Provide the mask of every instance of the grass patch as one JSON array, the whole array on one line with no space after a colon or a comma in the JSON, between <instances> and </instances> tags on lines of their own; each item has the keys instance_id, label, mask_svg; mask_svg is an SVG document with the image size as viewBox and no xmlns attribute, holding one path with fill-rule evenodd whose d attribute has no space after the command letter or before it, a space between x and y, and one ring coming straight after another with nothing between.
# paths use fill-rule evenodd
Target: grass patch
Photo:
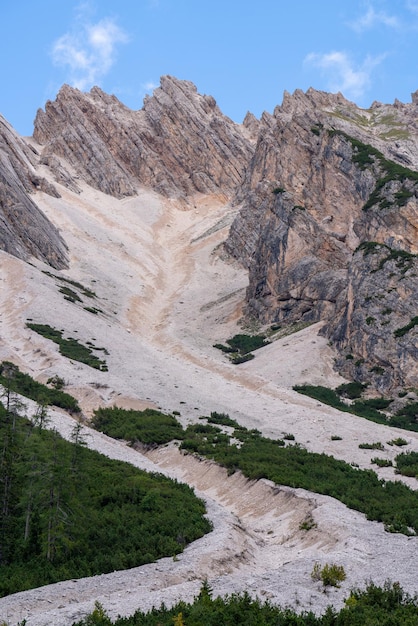
<instances>
[{"instance_id":1,"label":"grass patch","mask_svg":"<svg viewBox=\"0 0 418 626\"><path fill-rule=\"evenodd\" d=\"M93 346L89 347L83 345L75 338L63 339L63 332L45 324L38 324L27 322L27 327L59 345L59 353L68 358L85 364L101 371L107 371L106 360L101 360L93 353L93 349L96 350L105 351L105 348L98 348Z\"/></svg>"}]
</instances>

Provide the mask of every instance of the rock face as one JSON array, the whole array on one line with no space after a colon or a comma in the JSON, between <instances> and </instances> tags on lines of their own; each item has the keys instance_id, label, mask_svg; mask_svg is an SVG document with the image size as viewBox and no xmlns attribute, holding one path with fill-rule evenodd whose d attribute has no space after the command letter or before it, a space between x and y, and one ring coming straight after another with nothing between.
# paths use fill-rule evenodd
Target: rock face
<instances>
[{"instance_id":1,"label":"rock face","mask_svg":"<svg viewBox=\"0 0 418 626\"><path fill-rule=\"evenodd\" d=\"M128 109L116 97L105 94L98 88L94 88L87 94L67 86L61 89L55 102L48 102L44 111L39 109L35 122L34 138L43 148L43 158L64 158L89 185L118 198L135 194L138 186L147 186L166 196L185 196L197 193L220 193L228 196L242 181L245 168L253 151L250 133L245 133L219 110L213 97L198 94L196 88L192 83L165 76L152 96L145 99L143 109L136 111Z\"/></svg>"},{"instance_id":2,"label":"rock face","mask_svg":"<svg viewBox=\"0 0 418 626\"><path fill-rule=\"evenodd\" d=\"M34 166L38 160L38 156L30 148L13 130L7 122L0 115L0 248L22 259L26 259L32 255L56 268L62 268L67 265L66 244L55 228L38 208L30 195L34 191L42 191L56 197L60 196L55 187L37 174Z\"/></svg>"},{"instance_id":3,"label":"rock face","mask_svg":"<svg viewBox=\"0 0 418 626\"><path fill-rule=\"evenodd\" d=\"M418 388L417 293L418 256L385 245L366 242L362 244L352 257L349 270L347 287L341 291L335 310L335 315L330 318L324 329L325 334L333 341L341 355L337 362L337 367L348 379L369 382L382 393L398 388Z\"/></svg>"},{"instance_id":4,"label":"rock face","mask_svg":"<svg viewBox=\"0 0 418 626\"><path fill-rule=\"evenodd\" d=\"M37 209L30 194L34 189L58 196L56 187L37 174L38 166L51 173L48 178L76 193L81 193L81 181L116 198L135 195L144 185L167 197L181 198L188 203L195 194L215 194L235 203L239 211L224 247L250 270L245 315L263 324L325 321L323 332L342 354L337 366L348 377L368 382L381 391L418 386L418 292L417 271L418 237L418 93L413 94L412 103L376 104L364 111L342 97L312 90L287 94L272 114L264 113L258 121L250 112L239 126L223 115L212 96L198 94L194 84L165 75L152 97L147 97L141 110L133 111L95 87L88 94L64 85L56 99L37 112L34 135L41 154L37 154L4 123L0 124L0 193L2 229L0 247L24 259L30 253L60 268L66 264L65 245L55 229Z\"/></svg>"},{"instance_id":5,"label":"rock face","mask_svg":"<svg viewBox=\"0 0 418 626\"><path fill-rule=\"evenodd\" d=\"M264 324L327 320L323 331L344 355L338 368L349 377L372 383L377 388L384 390L418 386L417 325L412 323L418 309L417 253L418 249L418 147L416 132L417 104L385 106L375 103L369 111L362 111L342 97L309 90L306 94L298 91L292 96L285 94L283 105L276 108L273 115L264 114L260 120L257 145L243 184L236 196L242 207L232 227L226 246L228 251L249 267L246 315ZM407 331L399 336L399 329L407 327Z\"/></svg>"}]
</instances>

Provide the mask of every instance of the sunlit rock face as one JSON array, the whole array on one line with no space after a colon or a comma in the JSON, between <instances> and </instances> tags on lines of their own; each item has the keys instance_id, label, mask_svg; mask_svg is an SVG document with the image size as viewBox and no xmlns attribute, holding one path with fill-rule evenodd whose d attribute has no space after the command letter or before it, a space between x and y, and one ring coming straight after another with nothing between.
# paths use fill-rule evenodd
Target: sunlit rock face
<instances>
[{"instance_id":1,"label":"sunlit rock face","mask_svg":"<svg viewBox=\"0 0 418 626\"><path fill-rule=\"evenodd\" d=\"M416 387L418 383L418 327L413 322L418 310L417 254L418 250L418 199L417 104L373 105L370 110L363 111L342 97L309 90L285 95L282 106L276 108L273 115L264 114L259 123L256 149L236 198L241 205L240 212L232 226L226 246L229 252L249 267L246 314L264 324L326 320L323 331L342 353L337 367L349 378L358 378L384 391L404 386ZM397 330L408 327L404 333Z\"/></svg>"},{"instance_id":2,"label":"sunlit rock face","mask_svg":"<svg viewBox=\"0 0 418 626\"><path fill-rule=\"evenodd\" d=\"M116 197L134 195L138 186L147 186L166 196L184 196L196 193L219 193L228 195L242 182L244 170L253 151L253 143L244 129L222 114L213 97L199 94L192 83L165 76L152 96L145 99L143 109L135 111L127 108L114 96L109 96L96 87L86 94L67 86L62 87L55 101L46 103L45 111L39 110L36 117L34 137L43 147L44 158L51 154L64 158L88 184Z\"/></svg>"},{"instance_id":3,"label":"sunlit rock face","mask_svg":"<svg viewBox=\"0 0 418 626\"><path fill-rule=\"evenodd\" d=\"M58 268L68 265L65 241L36 205L37 194L45 193L57 198L65 191L80 195L85 184L118 199L133 195L145 187L191 206L196 195L214 195L235 206L237 212L224 248L249 270L249 278L244 315L263 325L324 321L322 331L339 351L338 370L348 377L367 382L382 392L418 386L417 262L418 246L418 95L413 93L412 103L387 105L376 102L367 110L360 109L341 95L314 91L285 93L282 105L258 119L249 112L241 125L223 115L212 96L199 94L194 84L165 75L151 97L147 97L141 110L130 110L116 98L95 87L88 94L64 85L54 102L49 101L36 115L33 139L21 139L3 119L0 124L0 248L25 260L32 255Z\"/></svg>"}]
</instances>

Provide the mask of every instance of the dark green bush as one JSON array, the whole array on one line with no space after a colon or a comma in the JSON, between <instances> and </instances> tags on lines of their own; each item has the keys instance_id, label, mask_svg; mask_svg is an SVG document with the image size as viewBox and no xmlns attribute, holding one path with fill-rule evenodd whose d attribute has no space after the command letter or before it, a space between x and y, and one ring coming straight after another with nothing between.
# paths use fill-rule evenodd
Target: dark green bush
<instances>
[{"instance_id":1,"label":"dark green bush","mask_svg":"<svg viewBox=\"0 0 418 626\"><path fill-rule=\"evenodd\" d=\"M264 346L269 343L265 335L255 335L237 334L226 342L234 351L238 352L242 355L247 354Z\"/></svg>"},{"instance_id":2,"label":"dark green bush","mask_svg":"<svg viewBox=\"0 0 418 626\"><path fill-rule=\"evenodd\" d=\"M394 336L398 338L403 336L413 328L418 325L418 316L414 316L408 324L402 327L395 330L394 332Z\"/></svg>"},{"instance_id":3,"label":"dark green bush","mask_svg":"<svg viewBox=\"0 0 418 626\"><path fill-rule=\"evenodd\" d=\"M91 422L93 427L102 432L114 438L124 440L131 443L140 442L145 445L154 444L163 444L175 439L183 439L184 435L183 429L181 425L174 416L166 415L159 411L152 409L146 409L142 411L123 409L115 406L110 408L100 408L95 411Z\"/></svg>"},{"instance_id":4,"label":"dark green bush","mask_svg":"<svg viewBox=\"0 0 418 626\"><path fill-rule=\"evenodd\" d=\"M418 478L418 452L412 452L402 453L396 456L397 473L407 476Z\"/></svg>"},{"instance_id":5,"label":"dark green bush","mask_svg":"<svg viewBox=\"0 0 418 626\"><path fill-rule=\"evenodd\" d=\"M367 385L363 383L359 382L348 382L350 383L345 383L338 386L335 391L339 395L343 397L351 399L360 398L364 390L366 389Z\"/></svg>"},{"instance_id":6,"label":"dark green bush","mask_svg":"<svg viewBox=\"0 0 418 626\"><path fill-rule=\"evenodd\" d=\"M186 544L200 537L211 529L210 524L204 517L205 507L195 496L191 488L158 474L148 474L126 463L114 461L85 447L78 432L77 444L65 441L56 432L35 427L23 418L16 418L12 441L10 435L10 417L0 405L0 441L13 443L6 448L7 457L13 473L7 514L2 519L2 561L0 571L0 596L66 579L95 575L133 567L181 552ZM1 473L7 470L2 466Z\"/></svg>"},{"instance_id":7,"label":"dark green bush","mask_svg":"<svg viewBox=\"0 0 418 626\"><path fill-rule=\"evenodd\" d=\"M253 354L251 353L245 353L247 354L237 356L232 358L231 359L231 363L235 364L235 365L243 363L251 360L255 358Z\"/></svg>"}]
</instances>

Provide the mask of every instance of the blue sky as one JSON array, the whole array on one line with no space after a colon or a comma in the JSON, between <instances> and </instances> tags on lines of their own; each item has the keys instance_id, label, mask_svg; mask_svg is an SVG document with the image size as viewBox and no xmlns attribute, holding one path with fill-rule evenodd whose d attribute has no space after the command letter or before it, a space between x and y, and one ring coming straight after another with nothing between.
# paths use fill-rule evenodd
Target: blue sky
<instances>
[{"instance_id":1,"label":"blue sky","mask_svg":"<svg viewBox=\"0 0 418 626\"><path fill-rule=\"evenodd\" d=\"M0 0L0 46L1 70L0 113L23 135L32 135L35 113L49 99L53 100L62 84L67 83L87 92L95 84L133 109L141 109L144 96L158 86L160 76L168 74L194 82L199 92L214 96L221 110L236 122L241 122L248 110L259 117L264 110L271 112L282 100L283 92L312 87L331 92L341 91L347 98L366 108L375 100L391 103L396 99L410 103L410 93L418 89L418 0L86 0Z\"/></svg>"}]
</instances>

